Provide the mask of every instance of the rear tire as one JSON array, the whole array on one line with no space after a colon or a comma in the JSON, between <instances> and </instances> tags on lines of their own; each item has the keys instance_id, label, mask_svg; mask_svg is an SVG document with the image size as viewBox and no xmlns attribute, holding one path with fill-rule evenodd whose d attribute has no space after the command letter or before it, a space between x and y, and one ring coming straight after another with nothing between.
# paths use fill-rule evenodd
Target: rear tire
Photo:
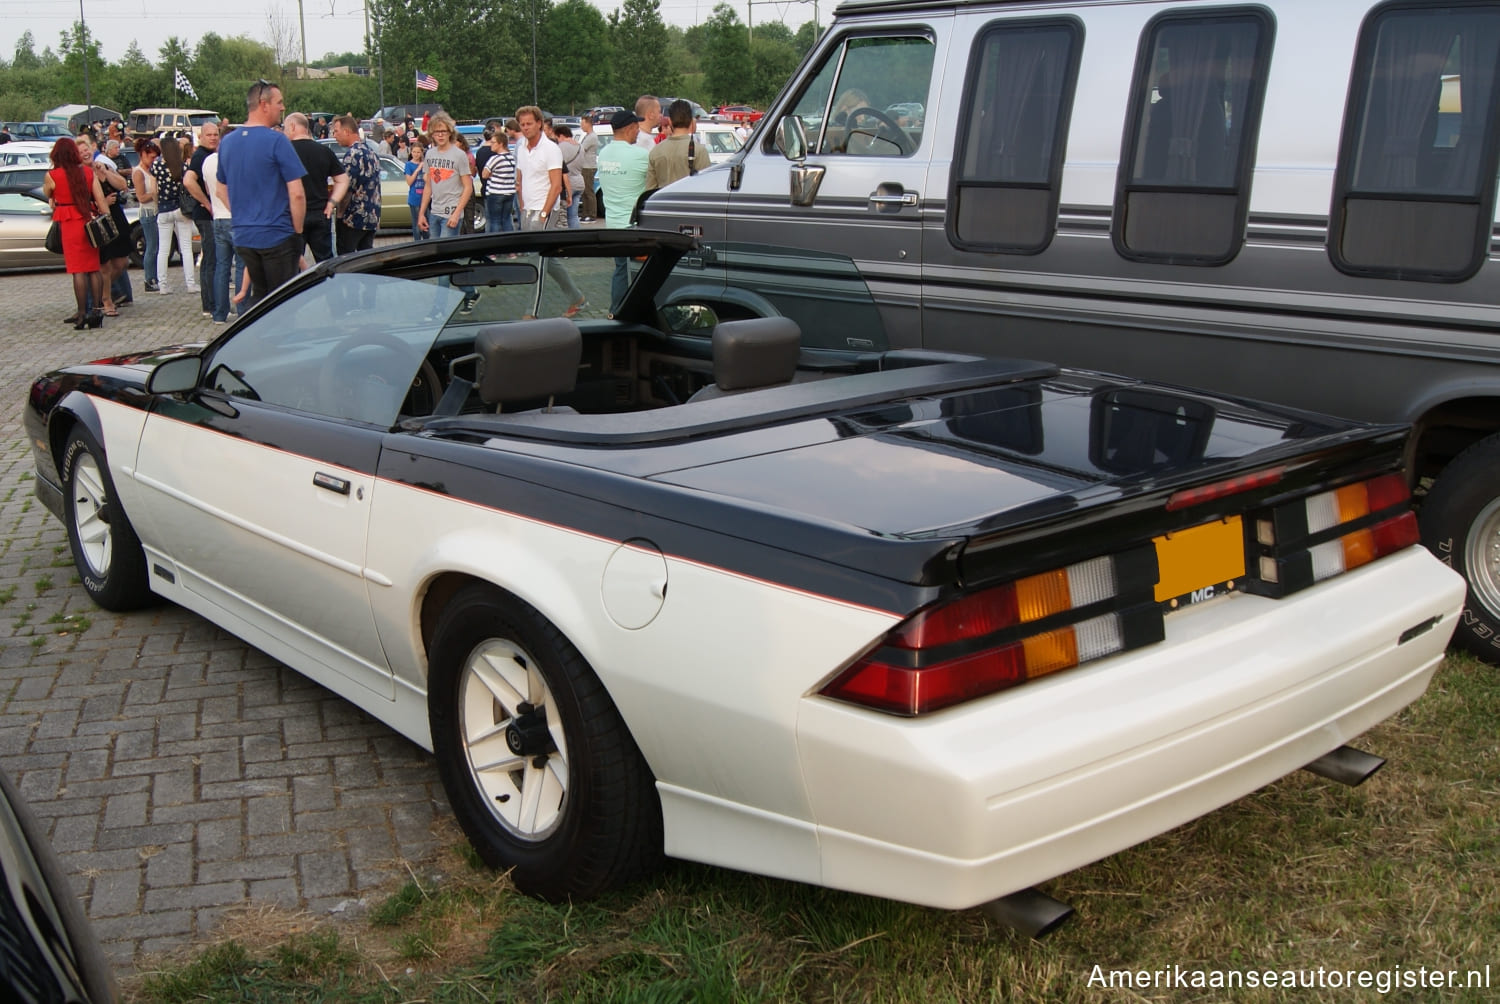
<instances>
[{"instance_id":1,"label":"rear tire","mask_svg":"<svg viewBox=\"0 0 1500 1004\"><path fill-rule=\"evenodd\" d=\"M1445 468L1423 503L1420 516L1423 542L1438 558L1464 576L1469 586L1465 606L1453 641L1485 661L1500 665L1500 435L1492 435L1465 450Z\"/></svg>"},{"instance_id":2,"label":"rear tire","mask_svg":"<svg viewBox=\"0 0 1500 1004\"><path fill-rule=\"evenodd\" d=\"M547 900L588 898L655 869L662 855L661 810L650 771L602 684L578 651L534 609L487 586L474 585L457 592L438 620L430 657L429 719L439 772L458 821L481 858L492 867L509 870L518 889Z\"/></svg>"},{"instance_id":3,"label":"rear tire","mask_svg":"<svg viewBox=\"0 0 1500 1004\"><path fill-rule=\"evenodd\" d=\"M86 591L98 606L111 611L126 611L146 606L153 601L144 553L138 538L119 502L103 453L91 433L80 424L71 431L64 450L61 467L64 491L65 517L74 562Z\"/></svg>"}]
</instances>

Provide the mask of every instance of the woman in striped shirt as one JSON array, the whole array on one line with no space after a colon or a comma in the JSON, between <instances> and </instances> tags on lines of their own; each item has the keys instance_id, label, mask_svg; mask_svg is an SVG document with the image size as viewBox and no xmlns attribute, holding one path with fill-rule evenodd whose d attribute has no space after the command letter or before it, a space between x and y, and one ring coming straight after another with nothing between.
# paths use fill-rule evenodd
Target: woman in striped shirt
<instances>
[{"instance_id":1,"label":"woman in striped shirt","mask_svg":"<svg viewBox=\"0 0 1500 1004\"><path fill-rule=\"evenodd\" d=\"M514 229L512 221L515 207L516 177L516 160L507 142L508 136L505 130L496 129L488 140L491 153L481 171L486 217L485 233L509 232Z\"/></svg>"}]
</instances>

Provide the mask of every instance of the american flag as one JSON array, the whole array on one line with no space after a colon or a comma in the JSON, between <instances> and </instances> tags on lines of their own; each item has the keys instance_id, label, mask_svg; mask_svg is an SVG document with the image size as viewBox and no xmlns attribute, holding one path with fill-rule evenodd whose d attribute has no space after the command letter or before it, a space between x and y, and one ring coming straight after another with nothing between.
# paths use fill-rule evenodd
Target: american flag
<instances>
[{"instance_id":1,"label":"american flag","mask_svg":"<svg viewBox=\"0 0 1500 1004\"><path fill-rule=\"evenodd\" d=\"M196 100L197 96L192 86L183 72L179 68L174 68L174 83L175 89L188 95Z\"/></svg>"},{"instance_id":2,"label":"american flag","mask_svg":"<svg viewBox=\"0 0 1500 1004\"><path fill-rule=\"evenodd\" d=\"M439 80L434 76L418 70L416 71L415 86L419 89L429 91L437 91L439 86Z\"/></svg>"}]
</instances>

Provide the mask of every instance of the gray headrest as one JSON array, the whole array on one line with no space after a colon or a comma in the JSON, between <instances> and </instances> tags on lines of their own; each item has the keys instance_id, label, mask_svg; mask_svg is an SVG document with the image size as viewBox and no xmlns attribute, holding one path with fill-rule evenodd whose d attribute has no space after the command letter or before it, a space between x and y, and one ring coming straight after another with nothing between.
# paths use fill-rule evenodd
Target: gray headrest
<instances>
[{"instance_id":1,"label":"gray headrest","mask_svg":"<svg viewBox=\"0 0 1500 1004\"><path fill-rule=\"evenodd\" d=\"M484 404L492 406L511 401L527 401L569 392L574 388L581 359L581 332L575 323L565 318L548 318L506 323L481 329L475 340L475 350L482 358L482 372L478 389Z\"/></svg>"},{"instance_id":2,"label":"gray headrest","mask_svg":"<svg viewBox=\"0 0 1500 1004\"><path fill-rule=\"evenodd\" d=\"M771 317L722 322L713 330L712 341L714 382L724 391L743 390L791 382L795 377L800 350L801 332L796 322L784 317Z\"/></svg>"}]
</instances>

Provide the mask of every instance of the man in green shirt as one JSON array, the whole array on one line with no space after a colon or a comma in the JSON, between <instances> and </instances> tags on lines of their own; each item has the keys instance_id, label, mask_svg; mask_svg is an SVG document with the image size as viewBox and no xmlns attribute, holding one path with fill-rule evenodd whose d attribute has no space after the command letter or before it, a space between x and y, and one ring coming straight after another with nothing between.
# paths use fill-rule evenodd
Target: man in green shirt
<instances>
[{"instance_id":1,"label":"man in green shirt","mask_svg":"<svg viewBox=\"0 0 1500 1004\"><path fill-rule=\"evenodd\" d=\"M598 171L606 213L605 218L606 226L612 228L627 228L634 225L633 215L640 197L644 193L650 153L635 143L642 120L633 111L623 110L615 113L611 120L613 139L599 154ZM619 308L629 285L628 260L622 257L616 259L611 285L611 315Z\"/></svg>"}]
</instances>

